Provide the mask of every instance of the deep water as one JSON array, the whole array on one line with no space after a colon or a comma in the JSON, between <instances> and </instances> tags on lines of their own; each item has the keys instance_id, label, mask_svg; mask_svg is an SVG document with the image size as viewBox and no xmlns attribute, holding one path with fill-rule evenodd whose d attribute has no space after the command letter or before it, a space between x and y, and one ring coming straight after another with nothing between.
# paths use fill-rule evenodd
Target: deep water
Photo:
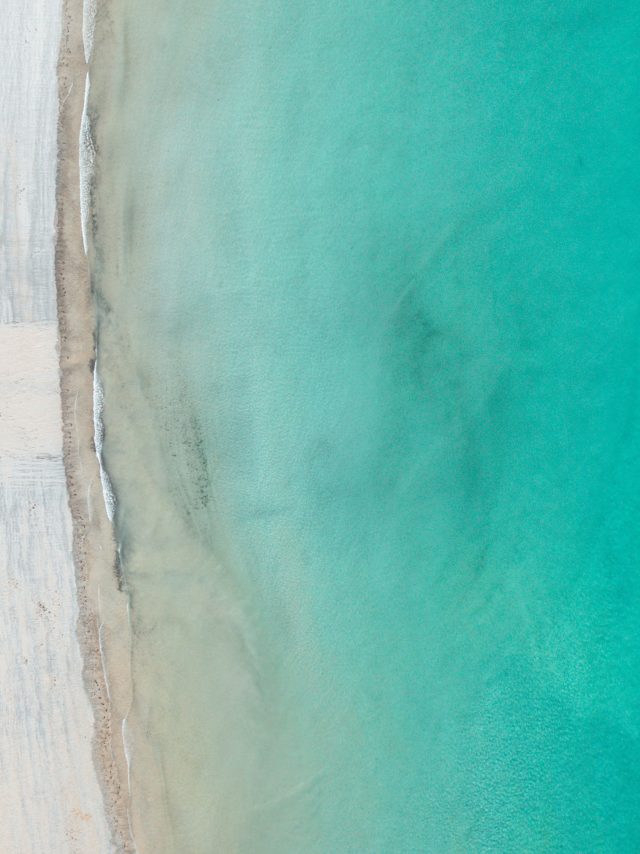
<instances>
[{"instance_id":1,"label":"deep water","mask_svg":"<svg viewBox=\"0 0 640 854\"><path fill-rule=\"evenodd\" d=\"M160 764L173 837L163 838L164 850L184 854L392 854L462 852L634 852L640 850L640 426L638 409L640 289L640 11L636 3L438 1L153 1L112 7L93 71L98 161L94 269L101 314L99 345L105 392L105 457L117 495L123 568L132 598L137 725L147 733Z\"/></svg>"}]
</instances>

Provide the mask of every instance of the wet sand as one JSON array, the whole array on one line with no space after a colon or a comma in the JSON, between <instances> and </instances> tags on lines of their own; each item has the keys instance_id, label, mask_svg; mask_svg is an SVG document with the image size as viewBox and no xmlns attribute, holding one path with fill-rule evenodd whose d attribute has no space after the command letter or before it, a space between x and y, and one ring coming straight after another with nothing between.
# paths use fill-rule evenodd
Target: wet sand
<instances>
[{"instance_id":1,"label":"wet sand","mask_svg":"<svg viewBox=\"0 0 640 854\"><path fill-rule=\"evenodd\" d=\"M88 367L94 345L87 270L76 250L79 237L77 143L84 75L76 38L82 15L81 2L66 10L58 89L56 70L60 49L62 8L59 0L9 0L0 32L0 49L11 61L0 85L0 135L3 139L2 210L0 225L0 580L0 667L4 699L0 712L0 849L4 854L133 851L128 834L126 789L122 785L123 752L120 723L128 685L126 655L119 669L115 653L109 705L100 647L116 649L108 640L115 630L126 640L126 603L112 573L114 549L109 525L105 523L97 461L93 452L92 375ZM61 405L59 359L63 363ZM59 102L62 106L62 121L58 124Z\"/></svg>"},{"instance_id":2,"label":"wet sand","mask_svg":"<svg viewBox=\"0 0 640 854\"><path fill-rule=\"evenodd\" d=\"M95 716L93 757L117 851L135 851L129 825L128 763L124 740L126 717L130 703L129 631L127 597L122 588L112 527L106 511L94 438L95 313L87 257L84 252L80 204L79 140L84 104L87 69L82 34L82 2L70 0L64 4L63 30L58 70L60 105L58 130L56 278L58 320L60 335L60 369L65 473L73 526L73 550L79 606L78 635L84 661L84 677Z\"/></svg>"}]
</instances>

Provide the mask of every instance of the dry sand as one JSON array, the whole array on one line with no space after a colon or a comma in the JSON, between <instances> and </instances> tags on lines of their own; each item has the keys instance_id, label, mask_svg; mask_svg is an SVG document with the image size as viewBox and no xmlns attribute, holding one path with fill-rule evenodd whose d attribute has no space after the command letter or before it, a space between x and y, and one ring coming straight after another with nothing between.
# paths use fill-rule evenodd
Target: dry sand
<instances>
[{"instance_id":1,"label":"dry sand","mask_svg":"<svg viewBox=\"0 0 640 854\"><path fill-rule=\"evenodd\" d=\"M135 850L129 833L127 773L121 725L130 701L126 596L118 588L112 530L105 511L93 441L93 314L87 265L82 246L79 212L78 143L86 71L82 41L82 0L73 0L62 10L59 0L7 0L0 18L0 50L10 61L0 83L0 137L2 141L0 248L0 644L2 699L0 706L0 851L4 854L88 854ZM63 20L63 27L57 86L56 70ZM108 688L101 649L108 662ZM56 145L59 149L56 199Z\"/></svg>"},{"instance_id":2,"label":"dry sand","mask_svg":"<svg viewBox=\"0 0 640 854\"><path fill-rule=\"evenodd\" d=\"M2 692L0 715L0 850L5 854L109 851L110 835L99 785L92 761L93 715L82 680L82 660L76 634L78 613L71 545L71 526L63 464L55 322L0 324L0 635L0 665Z\"/></svg>"}]
</instances>

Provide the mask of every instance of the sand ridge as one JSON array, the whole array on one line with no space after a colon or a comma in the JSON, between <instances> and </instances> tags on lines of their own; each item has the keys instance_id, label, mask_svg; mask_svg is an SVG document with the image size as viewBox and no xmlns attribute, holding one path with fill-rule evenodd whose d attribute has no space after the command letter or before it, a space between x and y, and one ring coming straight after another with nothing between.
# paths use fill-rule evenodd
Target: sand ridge
<instances>
[{"instance_id":1,"label":"sand ridge","mask_svg":"<svg viewBox=\"0 0 640 854\"><path fill-rule=\"evenodd\" d=\"M58 320L60 332L60 365L65 473L73 524L73 549L79 600L78 633L84 659L84 677L96 718L96 727L93 751L117 851L135 851L129 824L128 764L123 737L123 725L131 700L128 605L117 571L117 553L112 526L107 518L94 442L93 404L95 359L95 315L88 260L83 247L80 204L79 145L87 72L82 33L83 16L82 0L65 0L58 74L60 106L58 132L56 279Z\"/></svg>"}]
</instances>

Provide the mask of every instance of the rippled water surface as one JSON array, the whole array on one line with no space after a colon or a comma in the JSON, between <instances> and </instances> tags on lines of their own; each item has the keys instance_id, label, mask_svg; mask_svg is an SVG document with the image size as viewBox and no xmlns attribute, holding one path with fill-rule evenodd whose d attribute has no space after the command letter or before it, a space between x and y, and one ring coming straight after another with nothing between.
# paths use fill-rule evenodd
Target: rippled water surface
<instances>
[{"instance_id":1,"label":"rippled water surface","mask_svg":"<svg viewBox=\"0 0 640 854\"><path fill-rule=\"evenodd\" d=\"M95 277L101 305L100 362L105 392L105 457L118 499L117 522L134 623L133 797L143 804L148 786L136 760L136 728L150 739L172 828L154 850L259 854L406 854L410 852L634 852L640 847L639 788L640 613L638 416L640 20L636 3L415 1L155 1L111 7L112 23L99 22L92 98L98 147Z\"/></svg>"}]
</instances>

